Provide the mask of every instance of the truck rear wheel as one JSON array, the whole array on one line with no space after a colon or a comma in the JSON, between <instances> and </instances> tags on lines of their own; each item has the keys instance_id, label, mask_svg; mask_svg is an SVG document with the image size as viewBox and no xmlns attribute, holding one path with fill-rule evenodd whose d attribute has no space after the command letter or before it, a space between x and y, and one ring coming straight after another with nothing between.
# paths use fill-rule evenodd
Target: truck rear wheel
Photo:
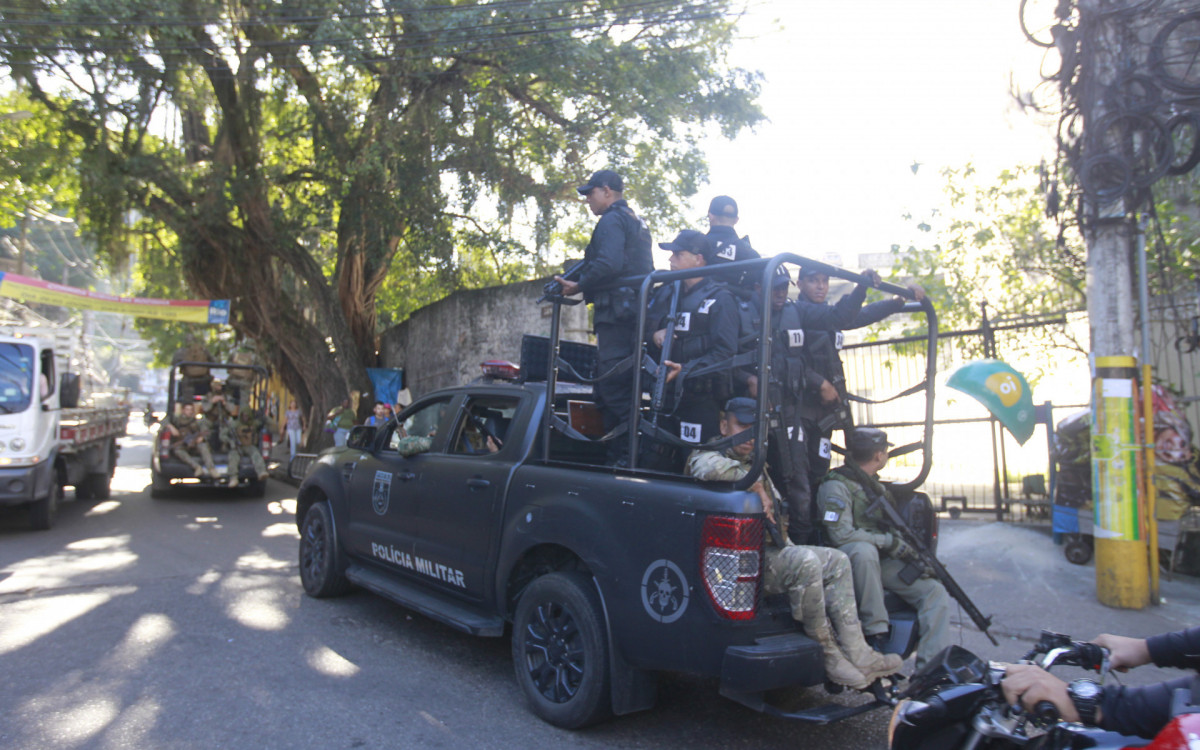
<instances>
[{"instance_id":1,"label":"truck rear wheel","mask_svg":"<svg viewBox=\"0 0 1200 750\"><path fill-rule=\"evenodd\" d=\"M30 522L33 530L48 530L53 526L63 494L63 487L57 482L57 478L52 478L49 492L46 497L36 501L30 505Z\"/></svg>"},{"instance_id":2,"label":"truck rear wheel","mask_svg":"<svg viewBox=\"0 0 1200 750\"><path fill-rule=\"evenodd\" d=\"M151 483L150 496L155 499L159 499L167 497L171 490L171 484L169 480L164 478L157 472L151 469Z\"/></svg>"},{"instance_id":3,"label":"truck rear wheel","mask_svg":"<svg viewBox=\"0 0 1200 750\"><path fill-rule=\"evenodd\" d=\"M549 723L563 728L576 729L602 721L611 715L611 692L607 639L598 595L592 582L586 575L576 572L557 572L537 578L522 595L517 607L513 624L512 652L517 680L536 714Z\"/></svg>"}]
</instances>

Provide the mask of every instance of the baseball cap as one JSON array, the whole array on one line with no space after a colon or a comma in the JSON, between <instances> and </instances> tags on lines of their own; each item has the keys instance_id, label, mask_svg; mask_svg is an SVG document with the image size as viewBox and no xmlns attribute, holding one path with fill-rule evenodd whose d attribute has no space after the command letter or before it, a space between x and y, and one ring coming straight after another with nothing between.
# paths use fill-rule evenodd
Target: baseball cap
<instances>
[{"instance_id":1,"label":"baseball cap","mask_svg":"<svg viewBox=\"0 0 1200 750\"><path fill-rule=\"evenodd\" d=\"M772 287L790 284L792 280L789 271L783 266L781 265L776 267L772 280Z\"/></svg>"},{"instance_id":2,"label":"baseball cap","mask_svg":"<svg viewBox=\"0 0 1200 750\"><path fill-rule=\"evenodd\" d=\"M670 242L659 243L660 248L671 251L682 250L704 256L706 260L710 260L715 250L707 235L697 230L683 230Z\"/></svg>"},{"instance_id":3,"label":"baseball cap","mask_svg":"<svg viewBox=\"0 0 1200 750\"><path fill-rule=\"evenodd\" d=\"M802 279L825 273L825 271L819 267L803 266L798 270L798 278Z\"/></svg>"},{"instance_id":4,"label":"baseball cap","mask_svg":"<svg viewBox=\"0 0 1200 750\"><path fill-rule=\"evenodd\" d=\"M733 415L741 424L754 424L757 413L757 403L754 399L746 397L736 397L728 400L724 407L724 411L729 415Z\"/></svg>"},{"instance_id":5,"label":"baseball cap","mask_svg":"<svg viewBox=\"0 0 1200 750\"><path fill-rule=\"evenodd\" d=\"M710 203L708 211L711 214L728 218L738 218L738 207L736 202L732 197L721 195L713 198Z\"/></svg>"},{"instance_id":6,"label":"baseball cap","mask_svg":"<svg viewBox=\"0 0 1200 750\"><path fill-rule=\"evenodd\" d=\"M888 442L886 432L878 428L860 427L852 431L847 438L847 449L853 452L866 451L866 450L877 451L885 450L894 444Z\"/></svg>"},{"instance_id":7,"label":"baseball cap","mask_svg":"<svg viewBox=\"0 0 1200 750\"><path fill-rule=\"evenodd\" d=\"M606 187L618 192L623 192L623 181L620 175L611 170L599 170L592 174L587 183L577 188L578 193L585 195L591 190L598 187Z\"/></svg>"}]
</instances>

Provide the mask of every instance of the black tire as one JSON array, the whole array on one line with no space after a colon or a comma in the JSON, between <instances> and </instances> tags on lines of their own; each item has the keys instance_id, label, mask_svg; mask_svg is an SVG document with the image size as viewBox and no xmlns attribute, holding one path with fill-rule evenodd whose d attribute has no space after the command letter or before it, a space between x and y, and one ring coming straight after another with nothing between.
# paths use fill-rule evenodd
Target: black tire
<instances>
[{"instance_id":1,"label":"black tire","mask_svg":"<svg viewBox=\"0 0 1200 750\"><path fill-rule=\"evenodd\" d=\"M1080 565L1085 565L1092 559L1092 544L1090 538L1080 534L1068 534L1065 539L1064 550L1064 555L1067 560L1073 564Z\"/></svg>"},{"instance_id":2,"label":"black tire","mask_svg":"<svg viewBox=\"0 0 1200 750\"><path fill-rule=\"evenodd\" d=\"M948 511L950 518L956 520L960 518L962 514L962 509L956 506L954 507L950 507Z\"/></svg>"},{"instance_id":3,"label":"black tire","mask_svg":"<svg viewBox=\"0 0 1200 750\"><path fill-rule=\"evenodd\" d=\"M167 497L171 491L171 485L170 481L164 478L157 472L152 469L151 476L152 484L151 482L150 497L156 499L161 499Z\"/></svg>"},{"instance_id":4,"label":"black tire","mask_svg":"<svg viewBox=\"0 0 1200 750\"><path fill-rule=\"evenodd\" d=\"M62 485L58 484L57 478L52 478L49 492L47 496L31 504L29 510L31 527L35 530L49 530L54 524L63 494Z\"/></svg>"},{"instance_id":5,"label":"black tire","mask_svg":"<svg viewBox=\"0 0 1200 750\"><path fill-rule=\"evenodd\" d=\"M1163 86L1183 94L1200 94L1200 12L1192 12L1174 18L1163 26L1152 41L1148 61L1150 69Z\"/></svg>"},{"instance_id":6,"label":"black tire","mask_svg":"<svg viewBox=\"0 0 1200 750\"><path fill-rule=\"evenodd\" d=\"M111 498L111 487L112 473L92 474L92 491L95 498L102 500Z\"/></svg>"},{"instance_id":7,"label":"black tire","mask_svg":"<svg viewBox=\"0 0 1200 750\"><path fill-rule=\"evenodd\" d=\"M300 530L299 557L301 582L306 593L316 599L344 595L351 587L345 576L346 563L337 538L328 502L313 503L307 512Z\"/></svg>"},{"instance_id":8,"label":"black tire","mask_svg":"<svg viewBox=\"0 0 1200 750\"><path fill-rule=\"evenodd\" d=\"M85 477L75 486L74 493L76 500L90 500L95 497L91 475Z\"/></svg>"},{"instance_id":9,"label":"black tire","mask_svg":"<svg viewBox=\"0 0 1200 750\"><path fill-rule=\"evenodd\" d=\"M575 730L601 721L611 716L611 682L607 639L599 597L590 578L578 572L558 572L539 577L526 589L517 606L513 624L512 650L517 680L535 713L549 724Z\"/></svg>"}]
</instances>

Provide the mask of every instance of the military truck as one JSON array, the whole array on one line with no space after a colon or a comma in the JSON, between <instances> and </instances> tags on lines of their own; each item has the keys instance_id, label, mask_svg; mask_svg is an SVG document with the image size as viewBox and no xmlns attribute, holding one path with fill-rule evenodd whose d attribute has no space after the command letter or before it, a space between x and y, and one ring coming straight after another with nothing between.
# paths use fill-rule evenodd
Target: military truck
<instances>
[{"instance_id":1,"label":"military truck","mask_svg":"<svg viewBox=\"0 0 1200 750\"><path fill-rule=\"evenodd\" d=\"M536 715L559 727L576 728L654 705L656 672L692 672L717 679L721 694L761 712L821 724L887 705L884 692L855 703L830 703L796 710L773 700L780 689L823 685L823 650L793 619L786 598L763 595L765 516L757 493L747 490L763 469L764 419L755 427L757 456L752 474L734 483L714 483L639 468L632 448L628 467L605 466L605 445L588 382L594 382L594 362L569 361L566 351L588 351L587 345L560 343L557 304L549 337L531 363L522 358L523 382L502 383L498 367L479 382L426 394L382 427L355 427L344 449L329 449L318 457L300 487L296 507L301 582L309 596L332 597L359 586L467 633L497 638L510 631L516 679ZM908 655L917 641L916 613L891 597L892 628L887 650ZM934 521L927 497L897 484L908 517L932 541ZM682 278L681 273L661 272L639 280L643 311L650 286ZM648 399L640 398L632 430L640 430ZM771 276L780 260L748 268ZM770 362L767 336L756 362ZM544 382L529 379L538 370Z\"/></svg>"}]
</instances>

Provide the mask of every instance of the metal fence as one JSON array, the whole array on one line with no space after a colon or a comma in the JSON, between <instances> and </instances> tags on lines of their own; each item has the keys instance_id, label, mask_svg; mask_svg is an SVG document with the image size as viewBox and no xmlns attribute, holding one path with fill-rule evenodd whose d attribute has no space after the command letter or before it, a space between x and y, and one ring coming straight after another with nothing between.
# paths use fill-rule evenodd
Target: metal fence
<instances>
[{"instance_id":1,"label":"metal fence","mask_svg":"<svg viewBox=\"0 0 1200 750\"><path fill-rule=\"evenodd\" d=\"M1086 406L1090 385L1086 356L1071 347L1072 321L1065 315L1003 323L988 321L985 309L984 324L978 329L939 333L931 473L922 488L938 508L956 515L964 511L996 514L1047 515L1054 480L1048 442L1054 423ZM854 423L875 425L886 429L892 442L900 446L921 439L925 393L891 399L925 377L924 337L907 337L848 344L842 352L849 391L874 403L854 403ZM1022 447L982 406L969 397L944 386L949 373L958 365L982 357L1001 358L1032 378L1040 426ZM914 476L920 465L919 453L895 457L883 471L884 478L901 480Z\"/></svg>"}]
</instances>

